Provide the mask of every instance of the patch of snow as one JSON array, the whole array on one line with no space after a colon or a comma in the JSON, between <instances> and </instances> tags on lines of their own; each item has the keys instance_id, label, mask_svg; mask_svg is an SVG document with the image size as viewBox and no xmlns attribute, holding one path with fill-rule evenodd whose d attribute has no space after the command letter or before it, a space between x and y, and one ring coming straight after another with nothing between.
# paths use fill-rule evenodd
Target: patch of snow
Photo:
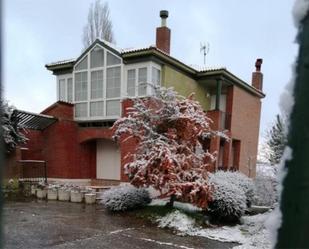
<instances>
[{"instance_id":1,"label":"patch of snow","mask_svg":"<svg viewBox=\"0 0 309 249\"><path fill-rule=\"evenodd\" d=\"M185 203L176 201L174 203L174 207L175 207L184 211L189 212L194 212L201 211L202 209L195 206L189 203ZM151 203L148 204L148 206L164 206L168 203L169 199L170 198L165 198L163 199L152 199Z\"/></svg>"},{"instance_id":2,"label":"patch of snow","mask_svg":"<svg viewBox=\"0 0 309 249\"><path fill-rule=\"evenodd\" d=\"M152 199L151 203L148 204L148 206L165 206L167 204L168 200L168 198L163 198L165 199Z\"/></svg>"},{"instance_id":3,"label":"patch of snow","mask_svg":"<svg viewBox=\"0 0 309 249\"><path fill-rule=\"evenodd\" d=\"M305 17L309 9L309 0L296 0L294 4L292 12L293 16L294 22L295 27L298 28L300 24L300 23Z\"/></svg>"},{"instance_id":4,"label":"patch of snow","mask_svg":"<svg viewBox=\"0 0 309 249\"><path fill-rule=\"evenodd\" d=\"M189 203L178 202L174 202L174 207L175 207L188 212L193 212L202 211L202 209L195 206Z\"/></svg>"},{"instance_id":5,"label":"patch of snow","mask_svg":"<svg viewBox=\"0 0 309 249\"><path fill-rule=\"evenodd\" d=\"M146 241L155 243L161 245L165 245L172 246L177 248L190 249L195 249L193 248L181 245L175 244L168 242L164 242L150 239L146 238L138 238L145 241Z\"/></svg>"},{"instance_id":6,"label":"patch of snow","mask_svg":"<svg viewBox=\"0 0 309 249\"><path fill-rule=\"evenodd\" d=\"M126 231L134 230L134 228L127 228L125 229L121 229L113 231L112 231L108 234L116 234Z\"/></svg>"},{"instance_id":7,"label":"patch of snow","mask_svg":"<svg viewBox=\"0 0 309 249\"><path fill-rule=\"evenodd\" d=\"M157 219L158 225L160 227L165 227L173 229L177 231L179 235L185 235L207 237L207 238L224 242L236 242L242 244L233 248L240 249L245 248L258 249L265 249L271 247L270 240L270 236L267 230L264 225L266 220L268 220L270 213L260 214L252 216L243 216L244 223L243 225L216 227L218 228L202 228L196 225L194 220L185 214L180 212L176 210L177 211L172 212L161 218Z\"/></svg>"}]
</instances>

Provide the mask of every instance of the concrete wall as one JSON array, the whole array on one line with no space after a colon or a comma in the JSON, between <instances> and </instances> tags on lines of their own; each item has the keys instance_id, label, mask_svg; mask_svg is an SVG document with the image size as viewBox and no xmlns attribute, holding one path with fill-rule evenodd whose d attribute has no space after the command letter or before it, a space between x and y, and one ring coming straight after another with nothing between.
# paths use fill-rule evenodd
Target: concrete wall
<instances>
[{"instance_id":1,"label":"concrete wall","mask_svg":"<svg viewBox=\"0 0 309 249\"><path fill-rule=\"evenodd\" d=\"M175 91L176 91L181 95L185 97L189 96L190 94L194 92L195 94L195 99L200 102L200 103L204 109L205 110L209 110L210 106L210 97L207 97L207 90L196 81L190 77L183 73L167 65L163 65L162 68L162 85L166 87L174 87Z\"/></svg>"}]
</instances>

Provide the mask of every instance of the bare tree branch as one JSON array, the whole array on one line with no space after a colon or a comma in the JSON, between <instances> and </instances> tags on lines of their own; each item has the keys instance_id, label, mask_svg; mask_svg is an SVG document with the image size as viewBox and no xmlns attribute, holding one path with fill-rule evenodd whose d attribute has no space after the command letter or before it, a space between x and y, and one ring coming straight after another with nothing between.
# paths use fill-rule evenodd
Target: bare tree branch
<instances>
[{"instance_id":1,"label":"bare tree branch","mask_svg":"<svg viewBox=\"0 0 309 249\"><path fill-rule=\"evenodd\" d=\"M93 3L91 4L89 9L87 23L84 28L83 31L83 35L82 39L85 50L88 47L98 38L106 40L106 41L114 43L115 42L113 33L112 28L112 23L110 17L110 13L108 5L108 3L101 3L101 0L96 0L94 4Z\"/></svg>"}]
</instances>

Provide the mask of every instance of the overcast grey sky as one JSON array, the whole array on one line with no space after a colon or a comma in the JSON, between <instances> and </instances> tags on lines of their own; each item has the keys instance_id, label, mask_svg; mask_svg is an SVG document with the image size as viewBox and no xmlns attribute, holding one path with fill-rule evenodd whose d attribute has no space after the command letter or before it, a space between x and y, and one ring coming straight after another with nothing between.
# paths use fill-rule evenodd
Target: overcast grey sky
<instances>
[{"instance_id":1,"label":"overcast grey sky","mask_svg":"<svg viewBox=\"0 0 309 249\"><path fill-rule=\"evenodd\" d=\"M262 70L264 74L264 91L267 95L263 102L262 108L261 133L270 124L279 110L278 103L280 94L291 76L291 65L297 53L297 47L294 42L296 31L292 22L291 11L294 0L190 0L158 0L154 1L140 0L112 0L109 4L117 46L122 48L147 46L155 43L155 28L160 25L159 11L166 8L169 12L168 25L172 30L171 55L188 64L203 64L203 57L200 51L200 42L210 42L210 50L207 59L207 66L223 66L246 82L251 83L251 76L256 58L263 58ZM78 57L82 48L82 29L86 22L90 0L5 0L4 7L4 97L20 109L39 113L49 105L56 101L56 84L55 77L43 66L49 62Z\"/></svg>"}]
</instances>

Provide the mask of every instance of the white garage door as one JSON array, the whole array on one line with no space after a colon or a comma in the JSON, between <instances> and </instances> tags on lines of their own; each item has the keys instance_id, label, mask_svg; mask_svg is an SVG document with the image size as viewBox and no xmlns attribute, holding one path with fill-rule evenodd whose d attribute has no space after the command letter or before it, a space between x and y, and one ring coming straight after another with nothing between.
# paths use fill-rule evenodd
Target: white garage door
<instances>
[{"instance_id":1,"label":"white garage door","mask_svg":"<svg viewBox=\"0 0 309 249\"><path fill-rule=\"evenodd\" d=\"M108 140L104 140L102 139L97 141L97 169L96 171L97 179L116 180L120 180L120 152L119 148L115 142Z\"/></svg>"}]
</instances>

